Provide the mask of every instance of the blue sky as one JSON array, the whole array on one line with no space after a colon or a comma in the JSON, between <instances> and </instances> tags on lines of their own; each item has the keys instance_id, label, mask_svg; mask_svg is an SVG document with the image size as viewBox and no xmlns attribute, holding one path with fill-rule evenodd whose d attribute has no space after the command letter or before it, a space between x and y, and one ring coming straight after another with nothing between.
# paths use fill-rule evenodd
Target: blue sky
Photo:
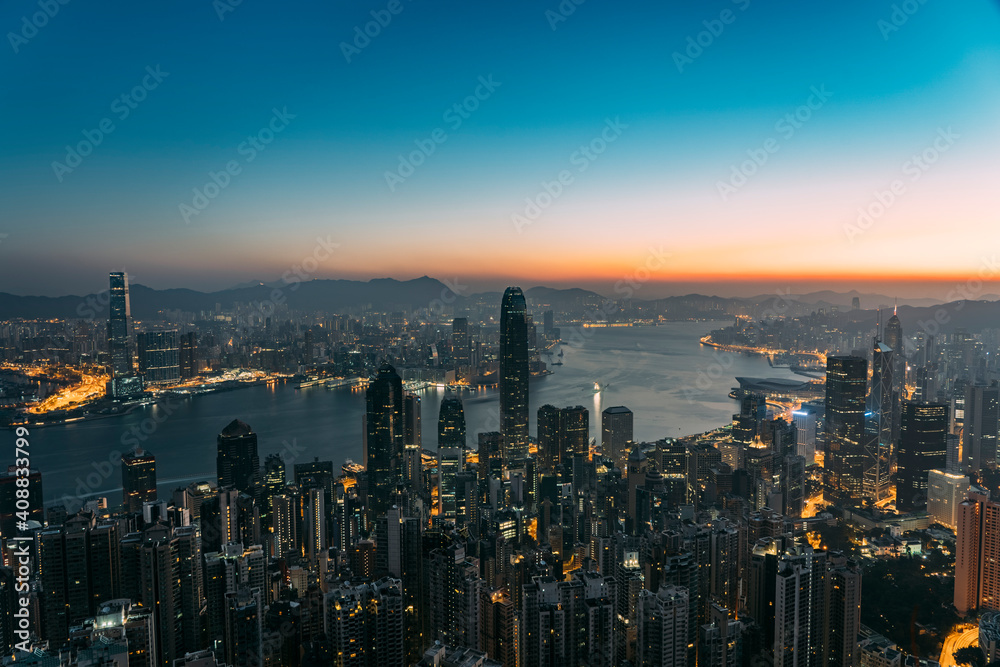
<instances>
[{"instance_id":1,"label":"blue sky","mask_svg":"<svg viewBox=\"0 0 1000 667\"><path fill-rule=\"evenodd\" d=\"M401 0L392 15L387 2L312 3L245 0L219 16L220 2L116 3L69 0L34 33L23 24L41 11L39 1L9 0L0 8L2 97L0 111L7 133L1 155L0 292L58 294L102 287L108 270L125 267L145 285L215 289L250 279L273 279L312 250L318 236L337 238L345 252L320 268L316 277L408 277L451 274L484 288L506 282L607 285L642 261L649 247L670 246L678 261L654 280L665 283L752 276L788 279L874 276L875 282L924 276L948 279L976 271L981 243L997 240L988 173L1000 144L996 120L1000 98L1000 7L992 1L913 0L892 24L895 2L806 3L716 0L696 3L587 0L554 24L559 2L436 2ZM856 237L845 229L901 173L907 157L931 147L941 127L960 136L872 227ZM780 145L732 196L722 200L718 184L771 137ZM512 220L565 168L574 180L530 225L519 230ZM628 126L582 173L571 163L574 151L598 137L610 118ZM440 127L448 137L392 190L385 176ZM115 127L71 172L52 166L105 120ZM808 101L814 88L831 94L789 138L776 133L776 122ZM202 211L185 219L183 209L232 160L240 169ZM276 109L293 117L251 161L239 146L269 124ZM454 130L444 112L475 94L481 76L499 83ZM348 63L343 51L375 11L392 19ZM147 67L167 73L123 119L121 98L147 78ZM674 53L686 53L690 38L706 45L679 72ZM885 265L885 244L899 246L901 256Z\"/></svg>"}]
</instances>

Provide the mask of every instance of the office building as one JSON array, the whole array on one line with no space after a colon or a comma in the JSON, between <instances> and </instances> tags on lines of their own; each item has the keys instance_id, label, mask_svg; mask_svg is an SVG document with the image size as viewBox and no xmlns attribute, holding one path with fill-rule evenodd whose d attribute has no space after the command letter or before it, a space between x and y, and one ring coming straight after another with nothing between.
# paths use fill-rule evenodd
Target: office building
<instances>
[{"instance_id":1,"label":"office building","mask_svg":"<svg viewBox=\"0 0 1000 667\"><path fill-rule=\"evenodd\" d=\"M122 455L122 468L123 508L128 512L138 512L142 510L143 503L155 501L157 497L156 468L155 457L151 452L145 451L140 448Z\"/></svg>"},{"instance_id":2,"label":"office building","mask_svg":"<svg viewBox=\"0 0 1000 667\"><path fill-rule=\"evenodd\" d=\"M384 362L379 369L376 378L370 383L366 393L366 435L365 444L369 510L373 519L381 515L389 508L391 495L398 485L402 483L402 461L404 453L403 397L401 378L390 364Z\"/></svg>"},{"instance_id":3,"label":"office building","mask_svg":"<svg viewBox=\"0 0 1000 667\"><path fill-rule=\"evenodd\" d=\"M928 473L927 490L927 511L932 521L940 524L954 531L958 524L959 505L967 498L971 485L969 478L963 475L949 473L941 470L932 470Z\"/></svg>"},{"instance_id":4,"label":"office building","mask_svg":"<svg viewBox=\"0 0 1000 667\"><path fill-rule=\"evenodd\" d=\"M468 319L464 317L455 317L452 323L452 353L455 369L464 376L471 364L471 349L468 326Z\"/></svg>"},{"instance_id":5,"label":"office building","mask_svg":"<svg viewBox=\"0 0 1000 667\"><path fill-rule=\"evenodd\" d=\"M928 476L931 471L944 469L946 465L947 438L949 421L949 405L943 404L904 402L902 409L900 438L897 453L896 505L899 512L907 512L924 506L928 498Z\"/></svg>"},{"instance_id":6,"label":"office building","mask_svg":"<svg viewBox=\"0 0 1000 667\"><path fill-rule=\"evenodd\" d=\"M602 413L602 437L601 444L603 455L612 460L619 466L623 468L628 456L633 438L633 412L626 407L620 406L606 408Z\"/></svg>"},{"instance_id":7,"label":"office building","mask_svg":"<svg viewBox=\"0 0 1000 667\"><path fill-rule=\"evenodd\" d=\"M523 291L518 287L508 287L503 296L501 307L499 377L500 411L500 422L506 461L512 466L521 467L528 455L529 357L527 307Z\"/></svg>"},{"instance_id":8,"label":"office building","mask_svg":"<svg viewBox=\"0 0 1000 667\"><path fill-rule=\"evenodd\" d=\"M1000 420L1000 388L995 381L992 385L974 384L966 387L963 422L964 426L963 449L965 470L975 472L985 468L995 469L997 465L997 450L998 420Z\"/></svg>"},{"instance_id":9,"label":"office building","mask_svg":"<svg viewBox=\"0 0 1000 667\"><path fill-rule=\"evenodd\" d=\"M171 384L180 381L180 358L178 340L178 334L176 330L143 332L136 335L136 347L139 369L146 384Z\"/></svg>"},{"instance_id":10,"label":"office building","mask_svg":"<svg viewBox=\"0 0 1000 667\"><path fill-rule=\"evenodd\" d=\"M235 418L221 432L217 438L217 482L220 489L229 488L248 493L252 492L259 475L259 462L257 436L249 425Z\"/></svg>"},{"instance_id":11,"label":"office building","mask_svg":"<svg viewBox=\"0 0 1000 667\"><path fill-rule=\"evenodd\" d=\"M841 498L858 501L862 498L864 477L867 462L864 445L867 384L867 361L863 358L852 356L828 356L827 361L826 406L825 428L827 439L827 448L824 465L828 472L831 487Z\"/></svg>"},{"instance_id":12,"label":"office building","mask_svg":"<svg viewBox=\"0 0 1000 667\"><path fill-rule=\"evenodd\" d=\"M112 377L121 377L133 374L132 329L128 276L123 272L113 272L109 274L110 289L109 300L108 345L110 360L110 368Z\"/></svg>"}]
</instances>

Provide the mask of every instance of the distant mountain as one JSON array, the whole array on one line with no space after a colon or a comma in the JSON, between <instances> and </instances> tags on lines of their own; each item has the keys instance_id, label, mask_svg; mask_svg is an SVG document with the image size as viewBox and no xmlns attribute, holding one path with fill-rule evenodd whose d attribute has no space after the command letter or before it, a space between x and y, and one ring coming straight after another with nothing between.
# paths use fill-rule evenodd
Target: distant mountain
<instances>
[{"instance_id":1,"label":"distant mountain","mask_svg":"<svg viewBox=\"0 0 1000 667\"><path fill-rule=\"evenodd\" d=\"M841 308L850 308L854 296L859 298L862 309L873 309L879 306L890 306L895 302L912 306L923 307L937 305L943 303L940 299L928 298L900 298L879 294L861 293L855 290L844 293L826 290L800 294L790 294L784 297L805 304L814 304L821 307L827 307L835 305ZM769 299L775 297L774 293L754 297L754 299Z\"/></svg>"},{"instance_id":2,"label":"distant mountain","mask_svg":"<svg viewBox=\"0 0 1000 667\"><path fill-rule=\"evenodd\" d=\"M386 278L367 281L341 280L314 280L302 283L278 281L269 285L259 284L206 293L185 289L156 290L139 284L130 285L132 316L139 320L157 318L159 311L176 310L193 312L214 310L216 303L227 309L235 302L268 302L283 303L296 310L332 310L372 303L399 309L427 307L449 291L448 287L435 279L425 277L404 281ZM107 291L100 294L56 297L21 296L0 292L0 317L107 319Z\"/></svg>"}]
</instances>

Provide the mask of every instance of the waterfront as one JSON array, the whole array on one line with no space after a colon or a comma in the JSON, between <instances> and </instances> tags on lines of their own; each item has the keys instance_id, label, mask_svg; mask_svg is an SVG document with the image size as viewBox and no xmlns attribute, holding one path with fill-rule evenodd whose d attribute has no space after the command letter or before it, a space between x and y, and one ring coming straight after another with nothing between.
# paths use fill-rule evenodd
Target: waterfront
<instances>
[{"instance_id":1,"label":"waterfront","mask_svg":"<svg viewBox=\"0 0 1000 667\"><path fill-rule=\"evenodd\" d=\"M299 389L291 382L202 395L160 405L143 407L120 417L48 427L32 431L33 466L41 470L46 502L58 502L66 496L106 495L112 504L120 502L120 453L140 444L156 455L160 498L167 498L171 490L195 480L215 479L215 436L235 417L247 422L258 435L260 457L284 451L290 480L292 463L319 459L332 460L338 468L347 458L362 463L362 419L365 403L364 390L345 387L330 390L320 386ZM788 369L771 368L764 357L739 355L700 345L699 339L718 324L710 322L678 322L655 327L585 329L579 345L561 344L563 365L549 367L555 372L530 381L531 434L535 433L535 413L541 404L583 405L591 411L591 436L600 439L600 412L607 407L624 404L635 412L635 438L641 442L707 431L729 421L735 404L728 396L737 376L795 378ZM499 429L496 388L453 391L432 387L421 391L423 447L436 450L437 413L442 399L452 396L463 398L470 448L475 446L477 432ZM571 327L562 327L566 339Z\"/></svg>"}]
</instances>

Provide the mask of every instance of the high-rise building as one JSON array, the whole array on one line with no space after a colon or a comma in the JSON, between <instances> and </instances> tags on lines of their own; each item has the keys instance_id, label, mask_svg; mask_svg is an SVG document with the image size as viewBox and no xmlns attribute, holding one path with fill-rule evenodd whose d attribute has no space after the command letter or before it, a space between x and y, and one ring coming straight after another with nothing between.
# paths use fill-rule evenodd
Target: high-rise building
<instances>
[{"instance_id":1,"label":"high-rise building","mask_svg":"<svg viewBox=\"0 0 1000 667\"><path fill-rule=\"evenodd\" d=\"M1000 503L990 500L987 492L971 489L966 500L959 504L956 537L955 583L954 604L959 614L964 615L971 611L1000 611L1000 560L996 556L1000 551Z\"/></svg>"},{"instance_id":2,"label":"high-rise building","mask_svg":"<svg viewBox=\"0 0 1000 667\"><path fill-rule=\"evenodd\" d=\"M831 485L838 494L846 499L861 500L863 493L863 485L866 462L864 435L867 380L867 361L863 358L852 356L828 356L827 361L826 404L825 424L827 439L827 451L824 464L828 471Z\"/></svg>"},{"instance_id":3,"label":"high-rise building","mask_svg":"<svg viewBox=\"0 0 1000 667\"><path fill-rule=\"evenodd\" d=\"M122 578L122 567L118 547L119 532L117 524L98 525L92 513L80 513L66 520L63 526L45 529L37 533L36 540L41 589L42 628L46 639L57 642L67 639L70 626L94 615L102 602L120 597Z\"/></svg>"},{"instance_id":4,"label":"high-rise building","mask_svg":"<svg viewBox=\"0 0 1000 667\"><path fill-rule=\"evenodd\" d=\"M561 466L571 466L574 457L580 456L589 457L589 411L582 406L559 408L547 404L540 407L538 411L538 446L543 470L550 472Z\"/></svg>"},{"instance_id":5,"label":"high-rise building","mask_svg":"<svg viewBox=\"0 0 1000 667\"><path fill-rule=\"evenodd\" d=\"M140 371L146 384L153 384L176 383L180 378L180 356L176 330L166 330L137 333L136 338L136 348Z\"/></svg>"},{"instance_id":6,"label":"high-rise building","mask_svg":"<svg viewBox=\"0 0 1000 667\"><path fill-rule=\"evenodd\" d=\"M129 598L152 610L153 644L154 665L169 666L186 652L200 649L204 585L202 573L201 538L197 525L173 529L162 523L149 526L141 533L132 533L122 539L121 546L123 581L122 597Z\"/></svg>"},{"instance_id":7,"label":"high-rise building","mask_svg":"<svg viewBox=\"0 0 1000 667\"><path fill-rule=\"evenodd\" d=\"M804 457L807 467L815 462L819 418L822 417L822 408L814 404L806 403L793 413L793 423L796 429L796 439L797 455Z\"/></svg>"},{"instance_id":8,"label":"high-rise building","mask_svg":"<svg viewBox=\"0 0 1000 667\"><path fill-rule=\"evenodd\" d=\"M901 430L897 454L896 507L901 512L910 511L925 504L928 498L928 476L931 471L944 469L946 462L947 439L949 420L949 405L943 404L904 402L902 409Z\"/></svg>"},{"instance_id":9,"label":"high-rise building","mask_svg":"<svg viewBox=\"0 0 1000 667\"><path fill-rule=\"evenodd\" d=\"M428 602L426 612L429 617L429 635L424 641L438 641L453 645L477 645L479 638L479 615L480 599L485 583L480 576L478 561L468 556L464 544L455 543L449 546L431 551L424 563L426 575Z\"/></svg>"},{"instance_id":10,"label":"high-rise building","mask_svg":"<svg viewBox=\"0 0 1000 667\"><path fill-rule=\"evenodd\" d=\"M927 511L932 521L939 523L952 530L956 530L958 519L959 506L966 498L971 486L970 480L967 476L949 473L941 470L932 470L928 473L927 490Z\"/></svg>"},{"instance_id":11,"label":"high-rise building","mask_svg":"<svg viewBox=\"0 0 1000 667\"><path fill-rule=\"evenodd\" d=\"M403 481L411 491L419 492L422 484L421 477L422 438L421 425L421 405L419 396L412 393L405 393L403 400L404 446Z\"/></svg>"},{"instance_id":12,"label":"high-rise building","mask_svg":"<svg viewBox=\"0 0 1000 667\"><path fill-rule=\"evenodd\" d=\"M236 418L222 430L217 439L217 478L219 488L232 488L242 492L252 492L259 475L259 462L257 436L247 424Z\"/></svg>"},{"instance_id":13,"label":"high-rise building","mask_svg":"<svg viewBox=\"0 0 1000 667\"><path fill-rule=\"evenodd\" d=\"M290 554L301 554L302 536L302 528L300 516L302 509L302 495L290 489L272 496L273 558L283 558Z\"/></svg>"},{"instance_id":14,"label":"high-rise building","mask_svg":"<svg viewBox=\"0 0 1000 667\"><path fill-rule=\"evenodd\" d=\"M131 316L128 277L125 272L112 272L109 276L110 285L109 304L108 339L111 373L114 378L133 374L132 335L132 320Z\"/></svg>"},{"instance_id":15,"label":"high-rise building","mask_svg":"<svg viewBox=\"0 0 1000 667\"><path fill-rule=\"evenodd\" d=\"M443 399L440 407L438 427L438 489L441 515L445 520L454 522L456 518L456 476L463 469L466 446L466 426L463 406L461 400L456 398Z\"/></svg>"},{"instance_id":16,"label":"high-rise building","mask_svg":"<svg viewBox=\"0 0 1000 667\"><path fill-rule=\"evenodd\" d=\"M150 452L138 448L122 456L122 469L123 506L126 512L141 512L143 503L157 500L157 490L155 456Z\"/></svg>"},{"instance_id":17,"label":"high-rise building","mask_svg":"<svg viewBox=\"0 0 1000 667\"><path fill-rule=\"evenodd\" d=\"M974 384L967 387L965 395L964 416L963 457L966 471L975 472L983 468L997 468L998 419L1000 419L1000 388L995 381L992 385Z\"/></svg>"},{"instance_id":18,"label":"high-rise building","mask_svg":"<svg viewBox=\"0 0 1000 667\"><path fill-rule=\"evenodd\" d=\"M325 630L337 663L346 667L403 667L407 664L405 654L403 597L401 583L398 579L384 578L373 583L354 586L347 584L332 590L326 595Z\"/></svg>"},{"instance_id":19,"label":"high-rise building","mask_svg":"<svg viewBox=\"0 0 1000 667\"><path fill-rule=\"evenodd\" d=\"M464 369L470 366L471 362L471 350L468 327L468 319L464 317L455 317L452 323L452 351L454 363L457 369Z\"/></svg>"},{"instance_id":20,"label":"high-rise building","mask_svg":"<svg viewBox=\"0 0 1000 667\"><path fill-rule=\"evenodd\" d=\"M614 627L615 622L614 579L595 572L576 571L570 581L558 581L553 576L537 576L523 586L521 605L522 631L522 664L526 667L540 667L548 665L587 665L591 667L611 667L616 664Z\"/></svg>"},{"instance_id":21,"label":"high-rise building","mask_svg":"<svg viewBox=\"0 0 1000 667\"><path fill-rule=\"evenodd\" d=\"M111 272L109 276L109 301L108 344L111 378L108 384L108 395L116 399L133 397L142 393L143 389L142 377L134 372L133 359L133 327L130 308L128 277L124 272Z\"/></svg>"},{"instance_id":22,"label":"high-rise building","mask_svg":"<svg viewBox=\"0 0 1000 667\"><path fill-rule=\"evenodd\" d=\"M824 656L822 664L832 667L853 667L858 664L858 644L857 640L861 627L862 572L858 563L848 559L839 554L831 553L828 559L825 579L824 606L821 610L824 618L823 642Z\"/></svg>"},{"instance_id":23,"label":"high-rise building","mask_svg":"<svg viewBox=\"0 0 1000 667\"><path fill-rule=\"evenodd\" d=\"M683 667L688 665L688 652L689 616L688 612L689 590L678 586L661 586L656 593L643 589L639 598L638 629L638 654L636 664L651 667Z\"/></svg>"},{"instance_id":24,"label":"high-rise building","mask_svg":"<svg viewBox=\"0 0 1000 667\"><path fill-rule=\"evenodd\" d=\"M602 414L602 436L601 445L604 456L612 459L619 467L623 468L628 455L633 437L633 412L624 406L616 406L605 409Z\"/></svg>"},{"instance_id":25,"label":"high-rise building","mask_svg":"<svg viewBox=\"0 0 1000 667\"><path fill-rule=\"evenodd\" d=\"M197 337L196 332L192 331L180 335L179 342L179 351L178 355L180 379L184 380L193 378L197 376L198 372Z\"/></svg>"},{"instance_id":26,"label":"high-rise building","mask_svg":"<svg viewBox=\"0 0 1000 667\"><path fill-rule=\"evenodd\" d=\"M273 497L283 492L287 483L285 462L280 454L270 454L265 457L258 497L260 505L262 528L266 530L273 527Z\"/></svg>"},{"instance_id":27,"label":"high-rise building","mask_svg":"<svg viewBox=\"0 0 1000 667\"><path fill-rule=\"evenodd\" d=\"M35 469L30 469L28 478L28 497L24 499L18 492L22 487L17 484L18 480L26 478L17 474L18 467L11 465L0 473L0 537L6 540L18 535L17 523L26 511L28 521L37 521L40 525L44 525L44 501L41 472ZM23 500L27 500L28 508L24 510L18 510L18 500Z\"/></svg>"},{"instance_id":28,"label":"high-rise building","mask_svg":"<svg viewBox=\"0 0 1000 667\"><path fill-rule=\"evenodd\" d=\"M774 652L774 667L815 667L822 664L819 660L824 648L823 641L824 620L826 552L813 552L809 547L798 554L787 554L779 559L775 591L774 616L775 629Z\"/></svg>"},{"instance_id":29,"label":"high-rise building","mask_svg":"<svg viewBox=\"0 0 1000 667\"><path fill-rule=\"evenodd\" d=\"M503 296L501 308L499 376L500 410L500 423L506 462L515 467L520 467L528 456L529 392L529 362L527 316L527 307L523 291L518 287L508 287Z\"/></svg>"},{"instance_id":30,"label":"high-rise building","mask_svg":"<svg viewBox=\"0 0 1000 667\"><path fill-rule=\"evenodd\" d=\"M227 665L233 667L264 667L263 634L263 624L264 610L261 592L259 589L243 589L225 594L225 660Z\"/></svg>"},{"instance_id":31,"label":"high-rise building","mask_svg":"<svg viewBox=\"0 0 1000 667\"><path fill-rule=\"evenodd\" d=\"M873 343L871 384L866 405L867 409L865 417L865 467L863 496L874 502L880 501L889 494L891 482L890 456L893 442L893 384L894 354L892 348L881 342L877 336Z\"/></svg>"},{"instance_id":32,"label":"high-rise building","mask_svg":"<svg viewBox=\"0 0 1000 667\"><path fill-rule=\"evenodd\" d=\"M366 391L366 466L368 477L368 502L372 518L378 517L389 508L391 496L396 487L403 482L402 466L404 450L403 397L401 378L390 364L384 362Z\"/></svg>"}]
</instances>

